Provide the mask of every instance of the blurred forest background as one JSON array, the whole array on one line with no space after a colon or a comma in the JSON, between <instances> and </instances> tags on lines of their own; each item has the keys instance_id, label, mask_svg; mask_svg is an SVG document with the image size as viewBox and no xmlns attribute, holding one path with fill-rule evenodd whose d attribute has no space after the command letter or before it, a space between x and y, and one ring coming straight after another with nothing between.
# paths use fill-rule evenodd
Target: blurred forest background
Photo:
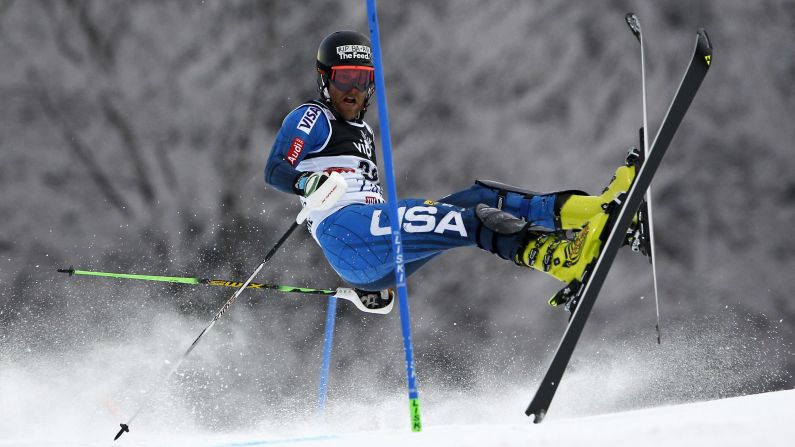
<instances>
[{"instance_id":1,"label":"blurred forest background","mask_svg":"<svg viewBox=\"0 0 795 447\"><path fill-rule=\"evenodd\" d=\"M646 260L626 250L619 256L596 305L556 404L563 413L595 412L792 388L795 304L789 274L795 270L795 246L787 226L795 220L794 0L624 1L380 1L380 21L399 196L434 199L467 187L476 179L493 179L539 191L575 188L598 193L636 139L642 121L639 46L623 22L626 11L636 12L645 26L649 125L656 132L692 53L697 27L706 27L715 46L714 63L653 184L663 345L656 345L650 270ZM136 409L138 388L152 387L162 363L182 353L233 290L85 278L56 274L63 267L173 276L245 278L285 230L299 209L296 199L263 185L262 170L276 131L287 111L315 95L315 52L320 39L336 29L367 30L364 1L24 1L0 0L0 379L0 409L6 426L50 408L71 409L65 395L84 395L82 411L95 404L111 420ZM436 259L408 281L420 391L431 419L440 397L482 392L518 396L517 414L523 410L565 327L568 314L545 303L560 285L542 274L519 268L476 249L459 249ZM279 413L311 414L315 399L325 312L324 299L250 290L195 350L158 402L178 401L198 424L220 429L243 426ZM405 373L398 313L384 317L363 315L342 301L338 316L329 399L333 409L405 394ZM318 288L343 286L306 232L294 234L256 280ZM374 103L367 120L379 128Z\"/></svg>"}]
</instances>

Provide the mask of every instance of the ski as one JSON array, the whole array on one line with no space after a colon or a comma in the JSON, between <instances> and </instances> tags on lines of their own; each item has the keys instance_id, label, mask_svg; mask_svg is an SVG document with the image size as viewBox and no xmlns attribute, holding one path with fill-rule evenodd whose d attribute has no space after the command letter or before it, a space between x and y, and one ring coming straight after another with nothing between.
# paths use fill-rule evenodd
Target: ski
<instances>
[{"instance_id":1,"label":"ski","mask_svg":"<svg viewBox=\"0 0 795 447\"><path fill-rule=\"evenodd\" d=\"M335 289L318 289L285 285L248 282L246 289L263 289L274 290L279 292L323 295L350 301L361 311L366 313L387 314L392 310L394 293L387 290L371 292L352 288L342 287ZM71 276L76 275L112 278L187 284L201 284L211 286L215 286L239 288L243 286L244 282L233 280L186 277L162 276L80 270L71 267L67 269L56 269L60 273L65 273Z\"/></svg>"},{"instance_id":2,"label":"ski","mask_svg":"<svg viewBox=\"0 0 795 447\"><path fill-rule=\"evenodd\" d=\"M529 416L534 415L534 422L539 423L544 419L593 306L611 265L619 249L624 243L627 231L632 223L633 216L640 206L648 187L686 112L708 71L712 57L712 46L705 29L698 29L694 53L647 157L637 173L631 189L611 213L611 222L605 230L608 235L599 256L593 265L588 267L583 277L582 284L574 297L576 306L548 369L525 413Z\"/></svg>"}]
</instances>

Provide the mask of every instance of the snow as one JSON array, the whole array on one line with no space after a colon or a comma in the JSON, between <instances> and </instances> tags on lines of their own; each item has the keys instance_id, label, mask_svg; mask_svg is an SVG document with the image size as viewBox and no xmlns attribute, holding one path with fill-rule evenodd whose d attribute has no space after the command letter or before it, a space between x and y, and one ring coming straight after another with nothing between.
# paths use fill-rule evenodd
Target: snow
<instances>
[{"instance_id":1,"label":"snow","mask_svg":"<svg viewBox=\"0 0 795 447\"><path fill-rule=\"evenodd\" d=\"M426 369L420 389L424 432L411 434L408 427L408 404L403 382L370 380L370 368L334 369L332 389L324 420L315 417L315 366L311 361L306 365L291 350L282 355L267 351L255 356L257 335L242 329L254 327L249 312L232 312L166 385L160 382L170 359L207 324L204 318L183 316L151 304L141 316L132 312L126 317L142 324L123 329L112 325L106 332L88 331L83 344L57 342L53 348L35 338L21 338L0 348L0 446L182 446L213 447L285 445L329 446L392 445L514 446L576 445L620 447L624 445L782 445L781 440L795 437L795 390L753 394L786 382L779 365L792 354L774 337L752 332L750 337L736 320L725 319L715 326L700 318L695 325L669 325L663 345L655 345L651 333L614 344L593 336L581 343L544 422L535 426L523 413L542 374L543 358L527 364L519 378L507 371L473 372L480 380L465 384ZM155 394L117 443L111 438L139 407L148 390ZM347 384L345 374L354 374L353 386ZM383 350L383 356L396 357L394 352ZM375 356L366 357L372 364L381 360ZM739 394L746 397L710 400ZM487 365L490 358L481 356L480 363Z\"/></svg>"},{"instance_id":2,"label":"snow","mask_svg":"<svg viewBox=\"0 0 795 447\"><path fill-rule=\"evenodd\" d=\"M750 446L780 446L795 438L795 389L724 399L585 417L555 419L550 417L540 424L532 424L514 404L493 407L496 418L489 418L490 423L426 425L421 433L411 433L408 428L358 432L319 432L320 426L307 425L291 436L258 432L229 434L187 433L180 434L150 433L133 426L114 446L160 446L227 447L295 445L306 446L414 446L501 446L568 446L608 447L637 446L694 446L703 447ZM0 439L0 446L87 446L112 445L109 426L107 439L84 439L60 440L47 436L48 440L37 440L36 434L46 434L46 424L25 439ZM395 417L405 417L408 426L408 412Z\"/></svg>"}]
</instances>

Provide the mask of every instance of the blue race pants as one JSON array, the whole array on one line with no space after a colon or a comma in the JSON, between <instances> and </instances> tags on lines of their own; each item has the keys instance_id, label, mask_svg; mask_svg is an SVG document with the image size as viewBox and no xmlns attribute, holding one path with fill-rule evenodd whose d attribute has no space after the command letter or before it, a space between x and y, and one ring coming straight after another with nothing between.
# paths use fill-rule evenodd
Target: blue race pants
<instances>
[{"instance_id":1,"label":"blue race pants","mask_svg":"<svg viewBox=\"0 0 795 447\"><path fill-rule=\"evenodd\" d=\"M499 192L476 183L470 188L447 196L438 202L420 199L405 199L398 202L399 213L402 223L401 234L406 275L410 275L438 254L455 247L476 246L495 253L502 258L512 260L521 242L521 235L499 235L481 225L475 214L475 207L479 202L496 208ZM317 238L327 259L337 273L346 281L355 287L366 290L380 290L395 285L394 258L387 204L355 204L344 207L321 222L316 231ZM503 197L502 209L516 216L535 221L539 218L552 220L554 195L535 196L532 200L509 194L507 198Z\"/></svg>"}]
</instances>

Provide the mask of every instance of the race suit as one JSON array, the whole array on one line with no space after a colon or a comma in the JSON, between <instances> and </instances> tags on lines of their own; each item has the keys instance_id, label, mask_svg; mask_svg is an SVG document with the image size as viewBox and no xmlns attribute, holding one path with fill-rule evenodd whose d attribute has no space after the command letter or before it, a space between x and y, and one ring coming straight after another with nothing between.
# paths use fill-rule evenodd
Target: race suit
<instances>
[{"instance_id":1,"label":"race suit","mask_svg":"<svg viewBox=\"0 0 795 447\"><path fill-rule=\"evenodd\" d=\"M285 119L277 135L265 168L265 181L280 191L299 194L294 185L302 172L337 171L347 181L347 191L332 209L310 212L307 221L308 229L323 251L329 263L342 278L356 288L373 291L395 285L395 266L387 206L382 195L372 128L363 121L347 121L336 115L322 101L310 101L290 112ZM475 214L475 206L480 203L495 207L544 227L554 228L553 215L554 195L523 196L518 194L508 194L477 182L472 187L437 200L415 198L400 200L398 204L404 262L407 276L437 255L451 248L475 245L511 261L518 248L518 235L498 235L482 225Z\"/></svg>"}]
</instances>

